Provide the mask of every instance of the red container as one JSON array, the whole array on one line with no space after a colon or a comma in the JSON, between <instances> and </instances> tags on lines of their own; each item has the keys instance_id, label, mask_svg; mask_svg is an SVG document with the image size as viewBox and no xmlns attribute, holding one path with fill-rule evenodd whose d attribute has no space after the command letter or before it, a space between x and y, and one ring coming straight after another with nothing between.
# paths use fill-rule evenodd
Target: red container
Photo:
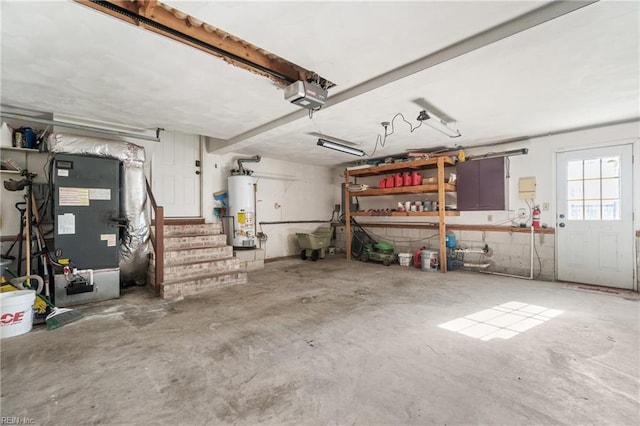
<instances>
[{"instance_id":1,"label":"red container","mask_svg":"<svg viewBox=\"0 0 640 426\"><path fill-rule=\"evenodd\" d=\"M386 179L386 188L393 188L395 186L394 183L395 179L394 176L391 176Z\"/></svg>"},{"instance_id":2,"label":"red container","mask_svg":"<svg viewBox=\"0 0 640 426\"><path fill-rule=\"evenodd\" d=\"M395 185L396 187L400 187L403 186L403 179L401 174L399 173L395 175Z\"/></svg>"},{"instance_id":3,"label":"red container","mask_svg":"<svg viewBox=\"0 0 640 426\"><path fill-rule=\"evenodd\" d=\"M383 178L379 181L378 188L385 188L386 186L386 181L387 179L385 178Z\"/></svg>"},{"instance_id":4,"label":"red container","mask_svg":"<svg viewBox=\"0 0 640 426\"><path fill-rule=\"evenodd\" d=\"M422 250L426 248L424 247L415 250L413 256L413 266L418 269L421 269L422 265Z\"/></svg>"},{"instance_id":5,"label":"red container","mask_svg":"<svg viewBox=\"0 0 640 426\"><path fill-rule=\"evenodd\" d=\"M412 178L410 172L405 172L404 174L403 181L403 185L406 186L411 186L412 184Z\"/></svg>"},{"instance_id":6,"label":"red container","mask_svg":"<svg viewBox=\"0 0 640 426\"><path fill-rule=\"evenodd\" d=\"M412 177L412 185L416 186L417 185L421 185L422 181L422 177L420 173L416 172L413 172Z\"/></svg>"}]
</instances>

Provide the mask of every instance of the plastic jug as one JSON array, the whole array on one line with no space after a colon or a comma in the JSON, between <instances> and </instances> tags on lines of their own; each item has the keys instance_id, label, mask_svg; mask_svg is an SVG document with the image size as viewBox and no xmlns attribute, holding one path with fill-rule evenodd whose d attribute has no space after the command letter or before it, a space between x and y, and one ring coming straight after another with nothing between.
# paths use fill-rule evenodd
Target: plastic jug
<instances>
[{"instance_id":1,"label":"plastic jug","mask_svg":"<svg viewBox=\"0 0 640 426\"><path fill-rule=\"evenodd\" d=\"M411 186L412 184L412 177L409 171L404 173L403 181L403 185L406 186Z\"/></svg>"},{"instance_id":2,"label":"plastic jug","mask_svg":"<svg viewBox=\"0 0 640 426\"><path fill-rule=\"evenodd\" d=\"M379 181L378 188L385 188L386 186L386 180L388 179L384 178Z\"/></svg>"},{"instance_id":3,"label":"plastic jug","mask_svg":"<svg viewBox=\"0 0 640 426\"><path fill-rule=\"evenodd\" d=\"M455 234L451 231L447 231L446 234L445 243L447 248L451 249L456 248L456 238Z\"/></svg>"},{"instance_id":4,"label":"plastic jug","mask_svg":"<svg viewBox=\"0 0 640 426\"><path fill-rule=\"evenodd\" d=\"M416 186L417 185L421 185L422 181L422 177L420 173L415 171L414 171L411 178L412 182L412 185Z\"/></svg>"},{"instance_id":5,"label":"plastic jug","mask_svg":"<svg viewBox=\"0 0 640 426\"><path fill-rule=\"evenodd\" d=\"M413 266L418 269L421 269L422 265L422 250L427 248L426 247L422 247L415 250L413 256Z\"/></svg>"},{"instance_id":6,"label":"plastic jug","mask_svg":"<svg viewBox=\"0 0 640 426\"><path fill-rule=\"evenodd\" d=\"M395 183L395 179L394 176L391 176L386 179L386 188L392 188L395 186L394 181Z\"/></svg>"},{"instance_id":7,"label":"plastic jug","mask_svg":"<svg viewBox=\"0 0 640 426\"><path fill-rule=\"evenodd\" d=\"M401 174L399 173L395 175L395 185L396 187L400 187L403 186L403 179Z\"/></svg>"}]
</instances>

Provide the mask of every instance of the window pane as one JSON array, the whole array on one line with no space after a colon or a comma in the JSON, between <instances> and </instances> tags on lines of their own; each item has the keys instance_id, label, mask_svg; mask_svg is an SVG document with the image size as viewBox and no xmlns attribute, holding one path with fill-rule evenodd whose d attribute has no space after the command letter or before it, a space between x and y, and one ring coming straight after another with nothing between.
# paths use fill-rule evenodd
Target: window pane
<instances>
[{"instance_id":1,"label":"window pane","mask_svg":"<svg viewBox=\"0 0 640 426\"><path fill-rule=\"evenodd\" d=\"M602 206L602 210L603 220L620 220L620 200L604 200Z\"/></svg>"},{"instance_id":2,"label":"window pane","mask_svg":"<svg viewBox=\"0 0 640 426\"><path fill-rule=\"evenodd\" d=\"M582 161L569 161L568 164L568 168L567 173L569 181L570 180L582 179L583 176Z\"/></svg>"},{"instance_id":3,"label":"window pane","mask_svg":"<svg viewBox=\"0 0 640 426\"><path fill-rule=\"evenodd\" d=\"M602 158L602 177L619 177L619 157L612 157L608 158Z\"/></svg>"},{"instance_id":4,"label":"window pane","mask_svg":"<svg viewBox=\"0 0 640 426\"><path fill-rule=\"evenodd\" d=\"M573 200L582 200L583 198L583 181L581 180L579 181L572 181L568 182L568 199Z\"/></svg>"},{"instance_id":5,"label":"window pane","mask_svg":"<svg viewBox=\"0 0 640 426\"><path fill-rule=\"evenodd\" d=\"M600 200L600 180L584 180L584 199L595 199Z\"/></svg>"},{"instance_id":6,"label":"window pane","mask_svg":"<svg viewBox=\"0 0 640 426\"><path fill-rule=\"evenodd\" d=\"M601 220L601 205L600 201L585 201L584 211L585 210L584 217L585 215L585 220Z\"/></svg>"},{"instance_id":7,"label":"window pane","mask_svg":"<svg viewBox=\"0 0 640 426\"><path fill-rule=\"evenodd\" d=\"M568 219L571 220L583 220L583 202L581 201L569 201L568 204Z\"/></svg>"},{"instance_id":8,"label":"window pane","mask_svg":"<svg viewBox=\"0 0 640 426\"><path fill-rule=\"evenodd\" d=\"M619 187L619 178L610 178L602 180L602 199L615 199L619 198L620 194Z\"/></svg>"},{"instance_id":9,"label":"window pane","mask_svg":"<svg viewBox=\"0 0 640 426\"><path fill-rule=\"evenodd\" d=\"M600 178L600 159L595 159L593 160L584 160L584 179L593 178Z\"/></svg>"}]
</instances>

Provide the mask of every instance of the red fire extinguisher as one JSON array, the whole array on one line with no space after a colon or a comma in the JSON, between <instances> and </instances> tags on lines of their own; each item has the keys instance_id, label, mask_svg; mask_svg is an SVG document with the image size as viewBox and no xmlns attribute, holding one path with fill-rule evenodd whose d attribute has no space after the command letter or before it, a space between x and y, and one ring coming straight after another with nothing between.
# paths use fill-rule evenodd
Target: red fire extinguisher
<instances>
[{"instance_id":1,"label":"red fire extinguisher","mask_svg":"<svg viewBox=\"0 0 640 426\"><path fill-rule=\"evenodd\" d=\"M533 210L533 214L532 225L534 229L539 229L540 227L540 210L538 206L535 206Z\"/></svg>"}]
</instances>

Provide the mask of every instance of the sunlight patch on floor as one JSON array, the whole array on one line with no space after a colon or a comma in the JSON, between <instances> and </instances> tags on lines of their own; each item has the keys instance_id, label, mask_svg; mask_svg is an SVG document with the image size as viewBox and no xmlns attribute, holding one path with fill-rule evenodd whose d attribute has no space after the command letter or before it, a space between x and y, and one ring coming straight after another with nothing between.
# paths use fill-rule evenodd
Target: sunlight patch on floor
<instances>
[{"instance_id":1,"label":"sunlight patch on floor","mask_svg":"<svg viewBox=\"0 0 640 426\"><path fill-rule=\"evenodd\" d=\"M508 339L526 331L551 319L563 313L563 311L546 307L513 301L468 315L439 325L438 327L471 337L486 341L496 338Z\"/></svg>"}]
</instances>

